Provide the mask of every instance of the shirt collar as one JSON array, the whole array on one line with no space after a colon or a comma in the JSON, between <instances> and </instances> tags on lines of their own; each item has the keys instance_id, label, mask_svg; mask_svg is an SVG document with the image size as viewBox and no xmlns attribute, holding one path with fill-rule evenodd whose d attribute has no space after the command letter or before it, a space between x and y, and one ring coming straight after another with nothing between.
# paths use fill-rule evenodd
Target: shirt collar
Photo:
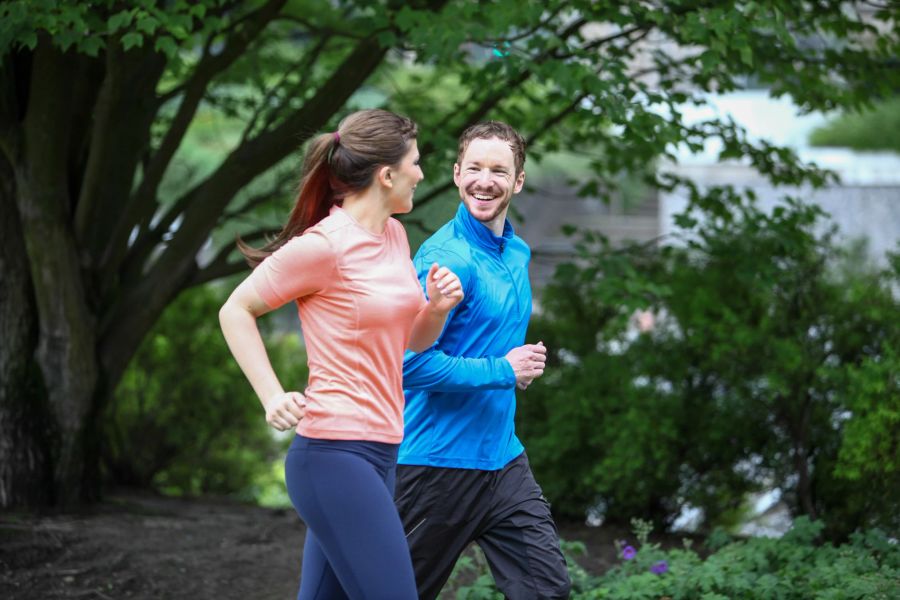
<instances>
[{"instance_id":1,"label":"shirt collar","mask_svg":"<svg viewBox=\"0 0 900 600\"><path fill-rule=\"evenodd\" d=\"M464 202L460 202L455 220L464 231L467 238L475 242L479 245L489 250L499 250L501 253L515 235L514 229L508 218L505 219L503 232L501 236L495 235L492 230L472 216L467 209Z\"/></svg>"}]
</instances>

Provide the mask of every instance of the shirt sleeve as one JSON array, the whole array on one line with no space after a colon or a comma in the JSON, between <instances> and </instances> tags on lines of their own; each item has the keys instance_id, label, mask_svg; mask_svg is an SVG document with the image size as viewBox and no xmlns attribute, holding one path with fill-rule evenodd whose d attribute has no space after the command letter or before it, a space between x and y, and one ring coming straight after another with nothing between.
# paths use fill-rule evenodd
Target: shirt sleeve
<instances>
[{"instance_id":1,"label":"shirt sleeve","mask_svg":"<svg viewBox=\"0 0 900 600\"><path fill-rule=\"evenodd\" d=\"M403 376L403 389L422 389L442 392L510 388L515 386L516 382L515 374L509 362L503 357L470 357L452 356L439 349L440 337L437 342L430 348L420 353L407 351L404 357ZM425 279L432 263L436 262L441 266L446 266L458 276L464 291L468 295L471 285L472 271L467 261L454 252L433 249L416 255L414 262L420 283L425 290ZM448 315L447 324L451 322L458 307Z\"/></svg>"},{"instance_id":2,"label":"shirt sleeve","mask_svg":"<svg viewBox=\"0 0 900 600\"><path fill-rule=\"evenodd\" d=\"M419 389L440 392L466 391L513 388L517 381L511 364L503 357L488 357L474 358L451 356L433 346L419 354L407 350L404 357L403 372L403 387L410 390Z\"/></svg>"},{"instance_id":3,"label":"shirt sleeve","mask_svg":"<svg viewBox=\"0 0 900 600\"><path fill-rule=\"evenodd\" d=\"M410 273L414 279L418 278L415 266L412 260L407 258L410 256L410 248L406 231L403 225L398 220L391 218L388 222L388 227L391 227L401 249L402 256L408 265ZM428 300L423 287L421 297L421 301L418 308L420 311L427 304Z\"/></svg>"},{"instance_id":4,"label":"shirt sleeve","mask_svg":"<svg viewBox=\"0 0 900 600\"><path fill-rule=\"evenodd\" d=\"M251 281L265 303L272 309L297 299L320 291L336 278L337 264L337 255L327 237L322 233L314 229L290 240L265 259L250 275Z\"/></svg>"}]
</instances>

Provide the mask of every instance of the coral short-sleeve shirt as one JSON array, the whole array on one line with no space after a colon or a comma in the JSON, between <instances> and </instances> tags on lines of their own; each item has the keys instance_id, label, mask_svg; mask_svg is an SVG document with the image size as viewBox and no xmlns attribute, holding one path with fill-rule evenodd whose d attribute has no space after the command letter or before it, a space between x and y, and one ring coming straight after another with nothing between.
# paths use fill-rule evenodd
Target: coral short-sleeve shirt
<instances>
[{"instance_id":1,"label":"coral short-sleeve shirt","mask_svg":"<svg viewBox=\"0 0 900 600\"><path fill-rule=\"evenodd\" d=\"M293 238L259 264L249 277L262 298L271 309L296 300L307 349L309 370L306 414L297 427L297 433L311 438L362 440L399 444L403 435L402 361L415 317L426 301L412 264L405 230L399 222L390 218L382 235L374 234L362 227L343 209L334 206L327 217L301 235Z\"/></svg>"}]
</instances>

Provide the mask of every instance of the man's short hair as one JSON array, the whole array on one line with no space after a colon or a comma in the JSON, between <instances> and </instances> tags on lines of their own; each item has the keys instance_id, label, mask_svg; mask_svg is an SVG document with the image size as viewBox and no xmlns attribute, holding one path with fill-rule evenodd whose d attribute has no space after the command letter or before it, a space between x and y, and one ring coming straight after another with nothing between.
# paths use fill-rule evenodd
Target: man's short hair
<instances>
[{"instance_id":1,"label":"man's short hair","mask_svg":"<svg viewBox=\"0 0 900 600\"><path fill-rule=\"evenodd\" d=\"M486 121L469 126L461 135L459 139L457 163L461 163L466 150L470 142L476 139L486 139L497 138L508 143L514 155L515 169L516 176L523 171L525 160L525 142L522 136L508 124L498 121Z\"/></svg>"}]
</instances>

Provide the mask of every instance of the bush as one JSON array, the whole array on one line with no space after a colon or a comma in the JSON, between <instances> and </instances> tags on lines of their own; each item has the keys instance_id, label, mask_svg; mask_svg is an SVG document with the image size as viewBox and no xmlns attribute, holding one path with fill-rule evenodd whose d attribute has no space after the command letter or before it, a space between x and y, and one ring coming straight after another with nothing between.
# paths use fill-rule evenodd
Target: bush
<instances>
[{"instance_id":1,"label":"bush","mask_svg":"<svg viewBox=\"0 0 900 600\"><path fill-rule=\"evenodd\" d=\"M858 150L885 150L900 152L900 96L879 103L870 109L862 112L843 114L813 131L809 140L813 146L830 146L847 147Z\"/></svg>"},{"instance_id":2,"label":"bush","mask_svg":"<svg viewBox=\"0 0 900 600\"><path fill-rule=\"evenodd\" d=\"M128 368L104 419L105 444L104 455L108 477L112 483L151 488L175 494L240 493L248 499L255 499L261 492L259 488L273 477L270 465L284 444L267 425L259 402L227 348L219 327L217 314L225 295L211 286L186 291L167 311L147 337ZM305 355L297 335L270 335L267 345L273 365L283 384L301 390L307 376ZM271 326L271 320L261 319L261 327Z\"/></svg>"},{"instance_id":3,"label":"bush","mask_svg":"<svg viewBox=\"0 0 900 600\"><path fill-rule=\"evenodd\" d=\"M542 296L543 313L534 323L529 339L543 339L550 350L548 373L529 388L519 404L518 427L539 480L557 515L581 519L591 509L620 524L637 515L668 526L686 505L702 508L708 526L734 524L740 517L749 491L778 488L793 514L824 518L829 539L843 539L857 528L879 526L896 533L900 503L896 495L898 430L896 358L900 342L895 324L900 318L900 303L892 291L900 280L900 269L838 268L845 255L828 234L815 234L822 215L816 208L791 201L767 215L749 203L736 205L691 226L684 247L613 249L596 235L583 238L578 264L562 265ZM644 333L628 322L637 309L653 310L658 322Z\"/></svg>"},{"instance_id":4,"label":"bush","mask_svg":"<svg viewBox=\"0 0 900 600\"><path fill-rule=\"evenodd\" d=\"M724 600L735 598L750 600L786 600L814 598L841 600L863 599L874 600L900 597L900 545L878 530L854 534L848 543L838 546L815 543L825 525L799 517L790 532L780 539L760 538L728 542L703 559L687 542L684 549L664 551L655 544L646 543L647 529L637 532L635 546L620 545L621 564L599 577L589 575L569 557L570 573L573 583L572 600L631 600L654 599L679 600ZM478 577L473 585L457 590L457 599L502 598L485 571Z\"/></svg>"}]
</instances>

